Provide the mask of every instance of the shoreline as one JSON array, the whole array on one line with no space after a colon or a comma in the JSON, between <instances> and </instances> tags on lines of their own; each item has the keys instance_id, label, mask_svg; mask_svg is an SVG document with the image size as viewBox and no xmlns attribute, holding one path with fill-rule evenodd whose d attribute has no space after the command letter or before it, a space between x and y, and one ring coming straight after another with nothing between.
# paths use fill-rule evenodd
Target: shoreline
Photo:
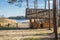
<instances>
[{"instance_id":1,"label":"shoreline","mask_svg":"<svg viewBox=\"0 0 60 40\"><path fill-rule=\"evenodd\" d=\"M26 22L17 22L16 20L10 19L4 18L6 19L2 19L4 20L0 23L0 26L5 27L18 28L16 27L21 28L29 28L29 20L26 20Z\"/></svg>"}]
</instances>

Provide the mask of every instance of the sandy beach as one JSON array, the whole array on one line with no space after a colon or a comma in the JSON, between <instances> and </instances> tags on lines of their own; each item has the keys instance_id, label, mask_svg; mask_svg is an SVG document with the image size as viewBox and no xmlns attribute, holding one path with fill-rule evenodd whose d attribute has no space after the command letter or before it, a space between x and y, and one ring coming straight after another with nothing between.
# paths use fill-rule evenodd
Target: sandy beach
<instances>
[{"instance_id":1,"label":"sandy beach","mask_svg":"<svg viewBox=\"0 0 60 40\"><path fill-rule=\"evenodd\" d=\"M3 27L9 27L7 26L14 28L12 27L24 28L29 28L30 25L28 24L30 24L28 19L27 21L26 19L26 22L17 22L16 20L10 19L6 19L8 18L2 19L0 18L1 19L0 22L1 20L0 25Z\"/></svg>"},{"instance_id":2,"label":"sandy beach","mask_svg":"<svg viewBox=\"0 0 60 40\"><path fill-rule=\"evenodd\" d=\"M54 35L53 30L43 29L30 29L28 30L0 30L0 40L22 40L26 38L37 38L41 39L41 40L45 38L46 39L47 37L47 39L51 38L49 39L54 38ZM58 37L60 37L60 27L58 27Z\"/></svg>"}]
</instances>

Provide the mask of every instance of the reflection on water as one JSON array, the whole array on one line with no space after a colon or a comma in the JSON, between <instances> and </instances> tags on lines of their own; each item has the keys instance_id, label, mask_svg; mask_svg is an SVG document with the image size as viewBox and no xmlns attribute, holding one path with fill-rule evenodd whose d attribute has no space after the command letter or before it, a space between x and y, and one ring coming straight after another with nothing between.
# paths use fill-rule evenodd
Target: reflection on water
<instances>
[{"instance_id":1,"label":"reflection on water","mask_svg":"<svg viewBox=\"0 0 60 40\"><path fill-rule=\"evenodd\" d=\"M17 20L17 19L15 20L19 23L20 22L27 22L27 20L26 19L22 20L23 19Z\"/></svg>"}]
</instances>

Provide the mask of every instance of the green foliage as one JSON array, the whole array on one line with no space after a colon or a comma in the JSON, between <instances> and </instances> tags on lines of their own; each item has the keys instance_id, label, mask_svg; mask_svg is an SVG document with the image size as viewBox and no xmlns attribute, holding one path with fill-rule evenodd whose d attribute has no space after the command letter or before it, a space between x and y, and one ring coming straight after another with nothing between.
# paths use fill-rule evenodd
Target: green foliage
<instances>
[{"instance_id":1,"label":"green foliage","mask_svg":"<svg viewBox=\"0 0 60 40\"><path fill-rule=\"evenodd\" d=\"M21 7L23 0L8 0L8 3L11 4L15 4L15 6L17 6Z\"/></svg>"},{"instance_id":2,"label":"green foliage","mask_svg":"<svg viewBox=\"0 0 60 40\"><path fill-rule=\"evenodd\" d=\"M25 17L23 16L18 16L14 17L7 17L10 19L25 19Z\"/></svg>"}]
</instances>

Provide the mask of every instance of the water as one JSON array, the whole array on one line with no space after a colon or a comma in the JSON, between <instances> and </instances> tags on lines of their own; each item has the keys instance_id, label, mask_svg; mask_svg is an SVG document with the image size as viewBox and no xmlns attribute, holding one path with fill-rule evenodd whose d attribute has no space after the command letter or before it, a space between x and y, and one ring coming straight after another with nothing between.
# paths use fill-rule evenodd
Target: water
<instances>
[{"instance_id":1,"label":"water","mask_svg":"<svg viewBox=\"0 0 60 40\"><path fill-rule=\"evenodd\" d=\"M19 28L30 28L29 24L30 23L26 21L29 21L24 19L24 20L19 19L21 20L16 20L19 24Z\"/></svg>"},{"instance_id":2,"label":"water","mask_svg":"<svg viewBox=\"0 0 60 40\"><path fill-rule=\"evenodd\" d=\"M16 20L18 23L27 22L27 19L21 19L17 20L19 19L13 19Z\"/></svg>"}]
</instances>

